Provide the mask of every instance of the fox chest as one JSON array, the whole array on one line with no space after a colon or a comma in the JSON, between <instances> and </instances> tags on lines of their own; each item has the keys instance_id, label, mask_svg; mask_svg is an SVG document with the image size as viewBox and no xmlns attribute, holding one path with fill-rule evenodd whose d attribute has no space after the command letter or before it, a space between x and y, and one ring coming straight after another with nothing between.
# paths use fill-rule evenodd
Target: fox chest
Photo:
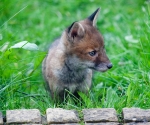
<instances>
[{"instance_id":1,"label":"fox chest","mask_svg":"<svg viewBox=\"0 0 150 125\"><path fill-rule=\"evenodd\" d=\"M86 78L86 72L84 71L85 72L81 71L67 71L69 72L60 71L58 74L59 81L60 81L64 84L68 85L75 84L77 85L83 83Z\"/></svg>"}]
</instances>

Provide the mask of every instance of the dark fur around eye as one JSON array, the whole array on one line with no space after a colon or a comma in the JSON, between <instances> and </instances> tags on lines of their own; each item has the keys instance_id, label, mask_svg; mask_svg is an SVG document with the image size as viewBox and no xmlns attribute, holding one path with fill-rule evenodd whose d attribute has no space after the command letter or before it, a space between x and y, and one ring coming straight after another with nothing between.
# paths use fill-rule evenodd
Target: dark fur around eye
<instances>
[{"instance_id":1,"label":"dark fur around eye","mask_svg":"<svg viewBox=\"0 0 150 125\"><path fill-rule=\"evenodd\" d=\"M94 56L96 53L95 49L94 51L89 52L89 54L90 56Z\"/></svg>"}]
</instances>

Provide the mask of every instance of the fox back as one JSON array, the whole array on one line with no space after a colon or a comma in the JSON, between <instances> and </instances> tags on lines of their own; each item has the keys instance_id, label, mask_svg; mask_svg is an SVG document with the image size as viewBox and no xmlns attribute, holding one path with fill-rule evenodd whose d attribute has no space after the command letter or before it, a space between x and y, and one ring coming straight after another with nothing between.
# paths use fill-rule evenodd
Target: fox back
<instances>
[{"instance_id":1,"label":"fox back","mask_svg":"<svg viewBox=\"0 0 150 125\"><path fill-rule=\"evenodd\" d=\"M91 88L92 70L94 70L102 72L106 71L111 68L112 68L112 65L109 60L106 54L104 46L104 41L102 36L96 27L96 22L99 11L99 7L92 15L87 18L83 20L72 23L62 34L61 37L54 41L50 48L48 53L43 62L42 71L43 71L43 75L50 91L52 98L54 99L56 98L63 99L66 91L67 90L76 95L79 91L86 93L87 93L90 88Z\"/></svg>"}]
</instances>

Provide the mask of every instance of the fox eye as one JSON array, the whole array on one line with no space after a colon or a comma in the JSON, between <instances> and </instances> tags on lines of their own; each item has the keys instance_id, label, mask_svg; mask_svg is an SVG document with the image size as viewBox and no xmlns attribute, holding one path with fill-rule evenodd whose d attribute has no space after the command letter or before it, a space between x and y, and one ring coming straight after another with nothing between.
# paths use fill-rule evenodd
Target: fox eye
<instances>
[{"instance_id":1,"label":"fox eye","mask_svg":"<svg viewBox=\"0 0 150 125\"><path fill-rule=\"evenodd\" d=\"M95 49L94 51L89 52L89 54L90 56L94 56L96 53Z\"/></svg>"}]
</instances>

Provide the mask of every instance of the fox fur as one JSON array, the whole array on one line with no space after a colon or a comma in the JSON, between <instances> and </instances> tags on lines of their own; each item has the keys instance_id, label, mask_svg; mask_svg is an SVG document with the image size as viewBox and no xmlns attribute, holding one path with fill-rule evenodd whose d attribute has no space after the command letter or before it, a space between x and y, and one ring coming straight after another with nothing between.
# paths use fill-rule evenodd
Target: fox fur
<instances>
[{"instance_id":1,"label":"fox fur","mask_svg":"<svg viewBox=\"0 0 150 125\"><path fill-rule=\"evenodd\" d=\"M94 70L102 72L106 71L111 68L112 68L112 65L106 54L104 46L104 41L102 36L96 27L96 23L98 15L98 14L100 10L99 7L92 15L85 19L80 21L75 22L70 26L62 33L61 37L54 41L49 50L47 55L43 61L42 67L43 75L50 91L52 98L54 99L56 98L63 99L65 94L65 90L67 90L74 94L78 93L78 91L85 93L88 93L88 91L91 87L92 81L91 83L92 75L92 70Z\"/></svg>"}]
</instances>

